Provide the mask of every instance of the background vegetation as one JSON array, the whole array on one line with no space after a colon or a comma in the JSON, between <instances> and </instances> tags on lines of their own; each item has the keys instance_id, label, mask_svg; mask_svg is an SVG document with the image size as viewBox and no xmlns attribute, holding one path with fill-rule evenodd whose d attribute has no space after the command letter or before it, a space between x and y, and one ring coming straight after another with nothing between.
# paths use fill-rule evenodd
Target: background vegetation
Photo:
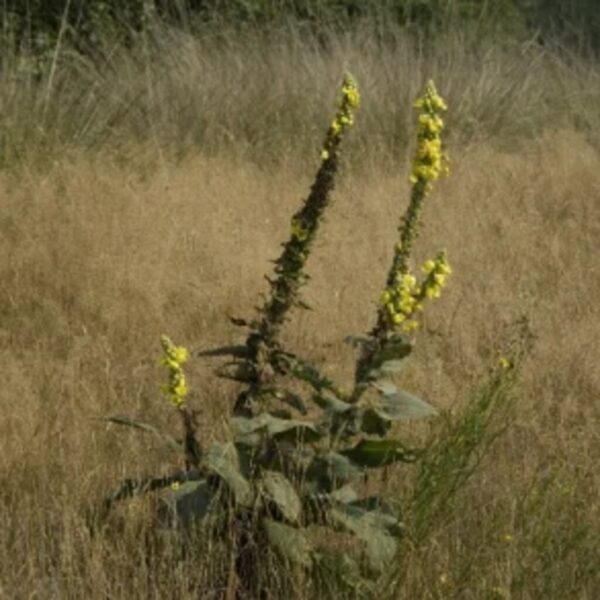
<instances>
[{"instance_id":1,"label":"background vegetation","mask_svg":"<svg viewBox=\"0 0 600 600\"><path fill-rule=\"evenodd\" d=\"M306 191L319 158L317 152L343 68L350 68L361 85L364 104L345 148L345 164L332 209L309 269L313 277L306 293L316 311L302 313L288 329L289 342L320 362L328 357L332 376L350 373L353 354L340 341L347 333L368 330L395 234L395 220L405 207L413 98L431 75L448 101L453 176L440 185L426 210L422 250L425 257L445 243L455 271L445 299L430 310L405 386L446 412L443 419L404 431L415 443L429 438L459 419L501 344L509 323L526 313L536 341L526 361L517 402L494 425L506 429L443 515L402 557L401 598L594 598L600 520L597 497L599 363L598 294L600 80L597 15L591 2L221 2L134 4L128 14L111 2L7 2L3 6L0 101L0 345L4 384L0 392L0 596L15 598L220 597L216 583L229 563L217 545L181 560L167 541L153 534L154 509L146 503L127 504L107 529L92 535L85 525L90 505L100 500L115 478L174 466L152 439L114 431L90 418L117 411L176 426L176 418L160 396L159 335L167 330L178 343L205 348L238 339L225 314L246 315L266 286L262 277L288 233L289 217ZM227 439L225 420L236 388L212 377L211 366L192 361L189 375L205 441ZM389 471L382 485L403 500L416 473L409 465ZM311 597L301 585L297 597Z\"/></svg>"}]
</instances>

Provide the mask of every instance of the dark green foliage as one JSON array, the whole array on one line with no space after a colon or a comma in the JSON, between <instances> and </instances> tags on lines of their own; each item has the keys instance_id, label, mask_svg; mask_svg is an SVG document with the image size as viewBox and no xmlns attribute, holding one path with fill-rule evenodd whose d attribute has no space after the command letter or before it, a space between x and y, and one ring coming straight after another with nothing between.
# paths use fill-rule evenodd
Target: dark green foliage
<instances>
[{"instance_id":1,"label":"dark green foliage","mask_svg":"<svg viewBox=\"0 0 600 600\"><path fill-rule=\"evenodd\" d=\"M365 19L376 20L382 26L401 26L425 36L450 28L469 30L473 37L486 38L490 35L522 39L540 35L541 42L556 39L582 50L598 50L600 46L600 14L596 0L498 0L491 2L480 0L325 0L133 0L126 2L115 0L9 0L3 4L3 36L11 32L10 38L17 46L37 50L56 39L60 28L66 23L70 39L81 49L95 45L99 31L110 29L131 40L151 19L158 18L188 30L207 25L212 29L224 25L280 25L291 22L301 25L307 30L318 33L323 27L348 28Z\"/></svg>"}]
</instances>

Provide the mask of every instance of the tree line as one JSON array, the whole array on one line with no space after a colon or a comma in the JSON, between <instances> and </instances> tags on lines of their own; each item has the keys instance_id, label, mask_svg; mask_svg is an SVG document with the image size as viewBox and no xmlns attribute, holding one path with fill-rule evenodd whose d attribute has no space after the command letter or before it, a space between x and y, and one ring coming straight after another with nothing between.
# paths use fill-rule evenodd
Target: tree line
<instances>
[{"instance_id":1,"label":"tree line","mask_svg":"<svg viewBox=\"0 0 600 600\"><path fill-rule=\"evenodd\" d=\"M314 27L349 27L366 19L375 19L387 26L401 26L426 35L452 27L475 28L479 31L511 38L536 36L541 41L551 40L583 50L600 51L600 13L597 0L448 0L132 0L125 2L119 0L4 0L2 8L2 45L32 49L55 38L61 31L75 41L93 45L98 33L110 29L126 36L141 30L152 19L162 19L176 26L193 29L204 26L217 27L224 24L233 26L290 24L301 23Z\"/></svg>"}]
</instances>

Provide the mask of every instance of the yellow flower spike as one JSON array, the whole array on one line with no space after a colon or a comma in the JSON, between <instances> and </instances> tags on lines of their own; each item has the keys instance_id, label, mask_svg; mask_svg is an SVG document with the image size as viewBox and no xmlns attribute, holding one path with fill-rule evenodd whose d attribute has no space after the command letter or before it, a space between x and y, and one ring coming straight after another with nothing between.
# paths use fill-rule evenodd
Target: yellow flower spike
<instances>
[{"instance_id":1,"label":"yellow flower spike","mask_svg":"<svg viewBox=\"0 0 600 600\"><path fill-rule=\"evenodd\" d=\"M161 344L163 349L164 355L160 362L164 366L168 368L168 383L163 386L162 390L166 397L175 407L179 408L185 404L185 397L188 391L184 373L181 366L189 359L189 353L185 347L181 346L175 346L167 336L163 335L161 338Z\"/></svg>"},{"instance_id":2,"label":"yellow flower spike","mask_svg":"<svg viewBox=\"0 0 600 600\"><path fill-rule=\"evenodd\" d=\"M331 127L331 129L335 135L339 135L342 132L343 128L341 122L337 118L332 122Z\"/></svg>"},{"instance_id":3,"label":"yellow flower spike","mask_svg":"<svg viewBox=\"0 0 600 600\"><path fill-rule=\"evenodd\" d=\"M442 143L440 135L443 128L443 121L438 113L445 111L447 107L444 101L437 92L434 84L431 80L426 86L423 96L414 103L415 107L423 112L419 115L417 136L418 143L413 162L413 166L409 180L414 184L422 183L425 193L431 189L431 184L448 171L448 163L442 149Z\"/></svg>"},{"instance_id":4,"label":"yellow flower spike","mask_svg":"<svg viewBox=\"0 0 600 600\"><path fill-rule=\"evenodd\" d=\"M359 108L360 104L360 94L358 88L354 79L348 72L344 76L342 90L343 98L348 104L350 108Z\"/></svg>"}]
</instances>

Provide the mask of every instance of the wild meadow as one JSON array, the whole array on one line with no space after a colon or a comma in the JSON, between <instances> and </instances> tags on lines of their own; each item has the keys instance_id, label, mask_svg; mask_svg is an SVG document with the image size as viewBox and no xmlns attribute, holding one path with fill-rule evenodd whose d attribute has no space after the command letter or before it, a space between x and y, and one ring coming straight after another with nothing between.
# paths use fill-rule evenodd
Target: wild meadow
<instances>
[{"instance_id":1,"label":"wild meadow","mask_svg":"<svg viewBox=\"0 0 600 600\"><path fill-rule=\"evenodd\" d=\"M110 29L102 32L93 52L83 52L59 34L42 55L19 48L2 54L0 77L0 347L4 385L0 391L0 598L336 598L593 599L599 588L600 513L598 464L600 272L600 68L594 55L530 39L476 41L459 27L419 42L402 27L378 28L377 22L307 32L293 21L268 30L258 27L187 30L155 20L125 42ZM449 175L415 172L419 156L432 157L422 150L421 100L431 79L444 103L443 154L449 156ZM178 511L165 522L164 508L185 487L191 469L226 509L206 527L172 526ZM376 507L337 495L351 475L336 475L337 462L291 475L280 456L326 444L328 450L366 468L351 482L361 500L377 497ZM394 385L407 392L418 420L395 419L365 393ZM318 496L360 509L361 524L300 501L314 470ZM169 432L185 452L175 452L158 436L102 418L127 416ZM276 458L255 458L262 474L244 464L243 448L274 442ZM113 496L121 481L166 481L151 491ZM406 211L422 192L418 233L408 246ZM222 376L224 359L217 347L238 354L237 382ZM294 427L280 425L291 417L260 403L268 395L292 405ZM215 466L233 448L243 476ZM375 460L360 439L390 444ZM327 199L316 212L303 209L326 187ZM309 410L302 410L303 385L313 389ZM315 414L327 414L327 442ZM261 428L239 426L263 417ZM210 448L229 449L213 460Z\"/></svg>"}]
</instances>

